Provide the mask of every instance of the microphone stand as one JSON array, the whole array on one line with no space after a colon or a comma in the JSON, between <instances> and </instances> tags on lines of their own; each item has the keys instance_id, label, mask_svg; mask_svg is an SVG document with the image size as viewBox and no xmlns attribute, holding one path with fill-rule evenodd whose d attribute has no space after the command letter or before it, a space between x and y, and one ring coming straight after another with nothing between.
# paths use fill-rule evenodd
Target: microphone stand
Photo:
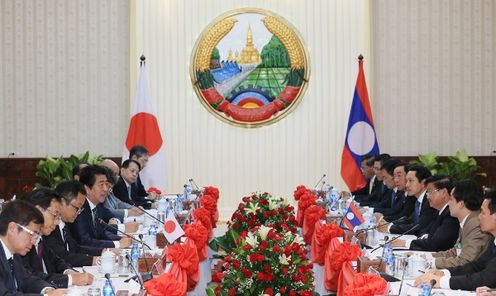
<instances>
[{"instance_id":1,"label":"microphone stand","mask_svg":"<svg viewBox=\"0 0 496 296\"><path fill-rule=\"evenodd\" d=\"M322 180L326 177L326 174L323 174L321 178L319 180L314 187L314 188L318 188L317 187Z\"/></svg>"},{"instance_id":2,"label":"microphone stand","mask_svg":"<svg viewBox=\"0 0 496 296\"><path fill-rule=\"evenodd\" d=\"M152 218L158 222L162 224L164 224L164 222L160 220L146 211L141 208L137 206L134 207L136 208L144 214Z\"/></svg>"},{"instance_id":3,"label":"microphone stand","mask_svg":"<svg viewBox=\"0 0 496 296\"><path fill-rule=\"evenodd\" d=\"M152 248L148 245L147 244L142 242L142 241L136 239L132 236L126 233L121 231L116 227L114 227L104 221L101 218L98 220L100 224L107 228L107 227L115 230L119 233L127 237L136 242L141 243L145 246L149 248L151 250Z\"/></svg>"},{"instance_id":4,"label":"microphone stand","mask_svg":"<svg viewBox=\"0 0 496 296\"><path fill-rule=\"evenodd\" d=\"M110 274L108 273L105 274L105 278L106 278L108 282L110 287L111 287L112 293L115 296L116 296L116 294L114 290L114 286L113 288L110 278Z\"/></svg>"},{"instance_id":5,"label":"microphone stand","mask_svg":"<svg viewBox=\"0 0 496 296\"><path fill-rule=\"evenodd\" d=\"M402 278L401 276L401 281L398 293L398 296L402 295L401 294L402 288L403 286L405 273L408 265L408 260L407 260L404 265L405 266L401 266L403 267Z\"/></svg>"},{"instance_id":6,"label":"microphone stand","mask_svg":"<svg viewBox=\"0 0 496 296\"><path fill-rule=\"evenodd\" d=\"M365 232L369 230L373 230L380 227L385 226L389 224L400 222L406 219L406 216L404 216L396 220L389 222L384 223L376 226L375 227L371 227L359 230L356 234L361 234L359 233Z\"/></svg>"},{"instance_id":7,"label":"microphone stand","mask_svg":"<svg viewBox=\"0 0 496 296\"><path fill-rule=\"evenodd\" d=\"M135 276L132 277L127 280L128 281L132 279L137 278L142 290L144 289L143 285L144 285L143 279L138 271L132 263L131 256L130 258L129 254L126 254L126 258L128 261Z\"/></svg>"},{"instance_id":8,"label":"microphone stand","mask_svg":"<svg viewBox=\"0 0 496 296\"><path fill-rule=\"evenodd\" d=\"M197 184L195 182L193 178L191 178L188 180L193 188L193 189L198 190L199 190L199 188Z\"/></svg>"},{"instance_id":9,"label":"microphone stand","mask_svg":"<svg viewBox=\"0 0 496 296\"><path fill-rule=\"evenodd\" d=\"M404 235L405 235L415 230L421 226L418 223L411 228L406 231L398 236L395 237L390 240L385 242L384 244L380 245L371 251L371 253L382 247L386 244L390 243L396 240Z\"/></svg>"},{"instance_id":10,"label":"microphone stand","mask_svg":"<svg viewBox=\"0 0 496 296\"><path fill-rule=\"evenodd\" d=\"M145 282L153 278L152 273L150 270L147 260L146 253L144 247L142 247L143 253L143 258L145 262L145 264L146 272L141 273L141 274L143 281L144 282ZM138 236L142 244L142 246L146 245L143 243L143 234L139 234Z\"/></svg>"}]
</instances>

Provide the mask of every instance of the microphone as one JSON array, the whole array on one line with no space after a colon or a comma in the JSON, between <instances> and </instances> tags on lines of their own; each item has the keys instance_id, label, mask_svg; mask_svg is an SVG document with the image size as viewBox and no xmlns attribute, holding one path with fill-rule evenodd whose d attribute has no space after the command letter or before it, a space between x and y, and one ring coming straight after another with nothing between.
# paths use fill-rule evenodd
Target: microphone
<instances>
[{"instance_id":1,"label":"microphone","mask_svg":"<svg viewBox=\"0 0 496 296\"><path fill-rule=\"evenodd\" d=\"M193 178L191 178L188 180L191 185L193 188L193 189L198 190L199 190L199 188L197 184L195 182Z\"/></svg>"},{"instance_id":2,"label":"microphone","mask_svg":"<svg viewBox=\"0 0 496 296\"><path fill-rule=\"evenodd\" d=\"M118 228L111 225L107 223L103 220L100 217L98 221L98 222L105 227L107 227L115 230L119 233L127 237L132 239L132 240L142 244L147 247L151 250L152 248L148 245L139 240L136 239L132 236L124 232L119 230Z\"/></svg>"},{"instance_id":3,"label":"microphone","mask_svg":"<svg viewBox=\"0 0 496 296\"><path fill-rule=\"evenodd\" d=\"M319 180L314 187L314 188L318 188L317 187L322 180L326 177L326 174L323 174L321 178Z\"/></svg>"},{"instance_id":4,"label":"microphone","mask_svg":"<svg viewBox=\"0 0 496 296\"><path fill-rule=\"evenodd\" d=\"M110 287L111 287L112 293L113 295L117 295L116 294L113 287L111 283L110 276L110 274L109 273L105 273L105 278L106 278L108 282Z\"/></svg>"},{"instance_id":5,"label":"microphone","mask_svg":"<svg viewBox=\"0 0 496 296\"><path fill-rule=\"evenodd\" d=\"M160 220L146 211L139 207L135 205L135 209L136 208L143 213L148 216L152 218L158 222L162 224L164 224L164 222Z\"/></svg>"},{"instance_id":6,"label":"microphone","mask_svg":"<svg viewBox=\"0 0 496 296\"><path fill-rule=\"evenodd\" d=\"M426 295L430 296L433 288L436 284L438 282L434 279L433 278L430 282L429 293Z\"/></svg>"},{"instance_id":7,"label":"microphone","mask_svg":"<svg viewBox=\"0 0 496 296\"><path fill-rule=\"evenodd\" d=\"M131 256L128 254L125 255L126 259L129 263L135 276L132 277L125 281L128 281L132 279L137 278L139 283L141 287L142 290L144 285L143 280L140 275L140 274L133 264L132 263Z\"/></svg>"},{"instance_id":8,"label":"microphone","mask_svg":"<svg viewBox=\"0 0 496 296\"><path fill-rule=\"evenodd\" d=\"M403 268L402 274L401 281L398 293L398 295L401 295L402 288L403 286L405 273L408 265L408 260L406 260L404 264L401 264L404 266L400 266Z\"/></svg>"},{"instance_id":9,"label":"microphone","mask_svg":"<svg viewBox=\"0 0 496 296\"><path fill-rule=\"evenodd\" d=\"M380 224L374 227L371 227L359 230L356 234L357 234L378 228L388 225L388 224L400 222L406 219L407 218L406 216L402 216L401 218L394 220L393 221Z\"/></svg>"},{"instance_id":10,"label":"microphone","mask_svg":"<svg viewBox=\"0 0 496 296\"><path fill-rule=\"evenodd\" d=\"M145 282L151 279L152 279L152 274L149 267L146 256L146 252L147 251L143 250L143 258L145 262L145 264L146 272L142 273L141 272L143 282ZM139 234L138 236L143 245L144 245L143 240L143 234Z\"/></svg>"},{"instance_id":11,"label":"microphone","mask_svg":"<svg viewBox=\"0 0 496 296\"><path fill-rule=\"evenodd\" d=\"M395 237L388 241L385 241L385 243L381 245L380 245L371 251L371 253L384 246L385 245L390 243L407 234L415 230L420 227L420 224L417 224L415 225L406 231Z\"/></svg>"}]
</instances>

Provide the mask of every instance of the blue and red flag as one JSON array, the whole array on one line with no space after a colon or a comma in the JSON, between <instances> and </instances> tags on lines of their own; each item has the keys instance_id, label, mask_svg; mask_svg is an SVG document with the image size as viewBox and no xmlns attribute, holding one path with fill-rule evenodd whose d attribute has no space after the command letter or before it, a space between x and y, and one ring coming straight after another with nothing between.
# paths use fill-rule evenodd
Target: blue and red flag
<instances>
[{"instance_id":1,"label":"blue and red flag","mask_svg":"<svg viewBox=\"0 0 496 296\"><path fill-rule=\"evenodd\" d=\"M341 175L348 187L350 191L354 191L364 187L367 181L361 171L361 157L367 154L374 155L379 155L379 148L374 127L374 123L369 100L363 66L363 58L361 54L359 57L359 69L347 129L345 142L342 154L341 165Z\"/></svg>"},{"instance_id":2,"label":"blue and red flag","mask_svg":"<svg viewBox=\"0 0 496 296\"><path fill-rule=\"evenodd\" d=\"M349 207L343 218L343 223L347 226L349 230L353 230L356 226L360 226L364 221L363 217L359 211L352 202Z\"/></svg>"}]
</instances>

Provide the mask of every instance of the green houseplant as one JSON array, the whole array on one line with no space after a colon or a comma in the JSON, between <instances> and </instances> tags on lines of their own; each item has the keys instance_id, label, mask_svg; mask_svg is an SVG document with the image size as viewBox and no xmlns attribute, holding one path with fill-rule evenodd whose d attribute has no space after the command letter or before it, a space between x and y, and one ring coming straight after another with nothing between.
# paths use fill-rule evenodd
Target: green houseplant
<instances>
[{"instance_id":1,"label":"green houseplant","mask_svg":"<svg viewBox=\"0 0 496 296\"><path fill-rule=\"evenodd\" d=\"M36 168L37 168L36 176L41 179L41 183L36 183L35 187L38 188L42 186L47 186L53 188L57 185L64 180L69 180L73 179L72 172L73 167L82 163L94 164L98 164L102 161L103 157L102 155L93 156L92 157L88 151L80 155L70 155L67 159L62 156L57 158L47 157L39 161Z\"/></svg>"},{"instance_id":2,"label":"green houseplant","mask_svg":"<svg viewBox=\"0 0 496 296\"><path fill-rule=\"evenodd\" d=\"M469 156L465 150L458 150L454 156L449 156L447 161L440 161L437 153L431 152L418 156L418 160L411 161L411 163L424 165L426 167L430 170L432 174L441 174L449 176L452 180L457 181L465 179L473 178L476 176L486 176L486 173L478 172L480 168L474 158Z\"/></svg>"}]
</instances>

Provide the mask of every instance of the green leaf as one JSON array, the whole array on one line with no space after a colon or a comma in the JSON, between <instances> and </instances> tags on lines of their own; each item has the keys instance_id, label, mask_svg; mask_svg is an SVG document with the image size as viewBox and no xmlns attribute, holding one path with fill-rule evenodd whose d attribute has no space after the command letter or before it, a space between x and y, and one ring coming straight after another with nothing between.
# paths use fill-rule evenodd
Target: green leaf
<instances>
[{"instance_id":1,"label":"green leaf","mask_svg":"<svg viewBox=\"0 0 496 296\"><path fill-rule=\"evenodd\" d=\"M208 288L207 286L206 292L208 296L215 296L215 287L211 286L210 286Z\"/></svg>"}]
</instances>

